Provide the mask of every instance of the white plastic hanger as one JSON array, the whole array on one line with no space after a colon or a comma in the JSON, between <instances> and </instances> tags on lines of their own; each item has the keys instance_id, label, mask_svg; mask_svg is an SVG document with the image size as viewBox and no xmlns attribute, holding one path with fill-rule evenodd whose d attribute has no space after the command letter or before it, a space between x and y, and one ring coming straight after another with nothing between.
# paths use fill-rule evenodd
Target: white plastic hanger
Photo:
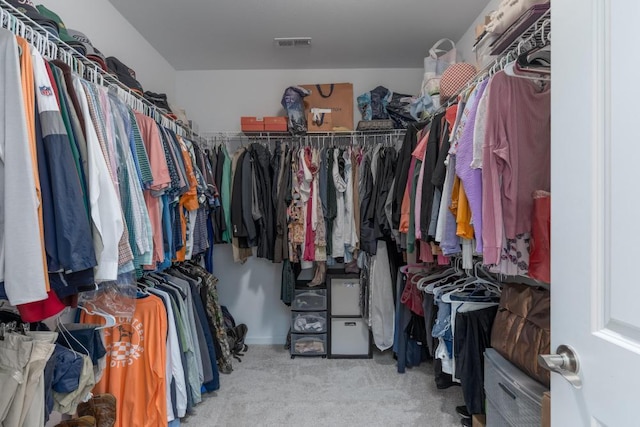
<instances>
[{"instance_id":1,"label":"white plastic hanger","mask_svg":"<svg viewBox=\"0 0 640 427\"><path fill-rule=\"evenodd\" d=\"M96 310L92 312L85 307L78 304L79 309L85 312L89 315L96 315L102 317L106 320L105 324L95 328L98 329L103 329L112 327L116 325L116 320L114 316L105 312L101 310Z\"/></svg>"}]
</instances>

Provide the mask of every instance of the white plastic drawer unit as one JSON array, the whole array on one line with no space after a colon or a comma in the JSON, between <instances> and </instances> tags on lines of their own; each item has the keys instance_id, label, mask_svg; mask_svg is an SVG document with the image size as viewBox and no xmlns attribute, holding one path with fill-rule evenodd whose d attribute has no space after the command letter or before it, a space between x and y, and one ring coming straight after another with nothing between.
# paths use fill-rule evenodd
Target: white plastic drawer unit
<instances>
[{"instance_id":1,"label":"white plastic drawer unit","mask_svg":"<svg viewBox=\"0 0 640 427\"><path fill-rule=\"evenodd\" d=\"M291 315L292 319L291 324L293 333L326 333L327 329L327 316L326 312L292 312Z\"/></svg>"},{"instance_id":2,"label":"white plastic drawer unit","mask_svg":"<svg viewBox=\"0 0 640 427\"><path fill-rule=\"evenodd\" d=\"M339 318L333 317L331 320L331 338L330 356L353 356L370 357L370 338L368 324L361 318Z\"/></svg>"},{"instance_id":3,"label":"white plastic drawer unit","mask_svg":"<svg viewBox=\"0 0 640 427\"><path fill-rule=\"evenodd\" d=\"M353 278L331 278L329 285L330 287L330 293L331 303L330 307L332 316L361 316L360 299L360 284L359 277L355 277Z\"/></svg>"},{"instance_id":4,"label":"white plastic drawer unit","mask_svg":"<svg viewBox=\"0 0 640 427\"><path fill-rule=\"evenodd\" d=\"M528 376L504 358L494 349L488 348L485 353L485 374L484 385L487 401L487 423L494 421L491 425L519 427L538 427L541 423L541 412L543 393L549 389Z\"/></svg>"},{"instance_id":5,"label":"white plastic drawer unit","mask_svg":"<svg viewBox=\"0 0 640 427\"><path fill-rule=\"evenodd\" d=\"M291 310L296 311L321 311L326 310L327 304L326 289L319 289L317 290L295 290L294 299L291 306Z\"/></svg>"},{"instance_id":6,"label":"white plastic drawer unit","mask_svg":"<svg viewBox=\"0 0 640 427\"><path fill-rule=\"evenodd\" d=\"M327 353L327 338L326 334L307 335L303 334L292 334L291 345L291 356L325 356Z\"/></svg>"}]
</instances>

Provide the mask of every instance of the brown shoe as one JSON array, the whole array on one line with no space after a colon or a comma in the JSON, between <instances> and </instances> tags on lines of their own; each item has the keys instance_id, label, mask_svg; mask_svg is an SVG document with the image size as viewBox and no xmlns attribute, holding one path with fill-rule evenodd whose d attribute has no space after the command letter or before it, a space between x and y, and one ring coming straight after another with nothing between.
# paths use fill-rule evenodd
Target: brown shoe
<instances>
[{"instance_id":1,"label":"brown shoe","mask_svg":"<svg viewBox=\"0 0 640 427\"><path fill-rule=\"evenodd\" d=\"M83 416L81 417L63 421L54 427L97 427L96 420L93 416Z\"/></svg>"},{"instance_id":2,"label":"brown shoe","mask_svg":"<svg viewBox=\"0 0 640 427\"><path fill-rule=\"evenodd\" d=\"M322 285L325 283L326 273L326 262L324 261L318 261L316 267L316 272L314 278L308 284L309 287L313 287L317 286Z\"/></svg>"},{"instance_id":3,"label":"brown shoe","mask_svg":"<svg viewBox=\"0 0 640 427\"><path fill-rule=\"evenodd\" d=\"M78 415L89 415L95 418L96 422L96 427L113 427L116 420L116 398L111 394L99 394L92 397L89 401L78 405Z\"/></svg>"}]
</instances>

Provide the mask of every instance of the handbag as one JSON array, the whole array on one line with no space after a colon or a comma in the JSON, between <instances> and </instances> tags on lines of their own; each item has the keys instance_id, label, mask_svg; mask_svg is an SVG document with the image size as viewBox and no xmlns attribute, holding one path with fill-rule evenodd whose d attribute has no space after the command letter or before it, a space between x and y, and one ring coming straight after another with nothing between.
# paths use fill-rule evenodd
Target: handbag
<instances>
[{"instance_id":1,"label":"handbag","mask_svg":"<svg viewBox=\"0 0 640 427\"><path fill-rule=\"evenodd\" d=\"M454 42L446 37L436 42L429 51L429 56L424 58L424 65L425 73L433 73L437 76L441 76L450 65L458 62L458 56L456 46ZM441 46L447 42L451 44L451 48L448 50L441 49Z\"/></svg>"},{"instance_id":2,"label":"handbag","mask_svg":"<svg viewBox=\"0 0 640 427\"><path fill-rule=\"evenodd\" d=\"M550 372L538 365L538 354L550 354L550 292L546 289L520 284L505 284L491 334L491 346L499 353L530 376L548 387L550 383Z\"/></svg>"},{"instance_id":3,"label":"handbag","mask_svg":"<svg viewBox=\"0 0 640 427\"><path fill-rule=\"evenodd\" d=\"M354 126L354 110L353 85L350 83L337 83L333 84L300 85L310 93L304 100L305 115L308 117L312 108L331 109L332 131L338 131L353 130Z\"/></svg>"},{"instance_id":4,"label":"handbag","mask_svg":"<svg viewBox=\"0 0 640 427\"><path fill-rule=\"evenodd\" d=\"M421 97L431 96L435 108L439 108L440 78L449 66L458 62L459 56L454 42L446 37L436 42L429 51L429 56L424 58L424 74L421 89ZM446 42L452 46L448 51L441 48Z\"/></svg>"},{"instance_id":5,"label":"handbag","mask_svg":"<svg viewBox=\"0 0 640 427\"><path fill-rule=\"evenodd\" d=\"M465 63L459 63L450 66L444 73L440 82L440 104L447 102L451 97L455 95L470 81L474 78L477 72L475 66Z\"/></svg>"}]
</instances>

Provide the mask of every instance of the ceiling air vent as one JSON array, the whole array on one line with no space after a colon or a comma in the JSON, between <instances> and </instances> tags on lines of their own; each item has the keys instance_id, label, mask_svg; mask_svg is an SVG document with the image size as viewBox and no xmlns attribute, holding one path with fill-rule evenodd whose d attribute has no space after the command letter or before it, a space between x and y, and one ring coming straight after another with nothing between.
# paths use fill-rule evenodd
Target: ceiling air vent
<instances>
[{"instance_id":1,"label":"ceiling air vent","mask_svg":"<svg viewBox=\"0 0 640 427\"><path fill-rule=\"evenodd\" d=\"M277 47L287 48L302 47L311 47L311 37L290 37L288 38L274 38L274 41Z\"/></svg>"}]
</instances>

